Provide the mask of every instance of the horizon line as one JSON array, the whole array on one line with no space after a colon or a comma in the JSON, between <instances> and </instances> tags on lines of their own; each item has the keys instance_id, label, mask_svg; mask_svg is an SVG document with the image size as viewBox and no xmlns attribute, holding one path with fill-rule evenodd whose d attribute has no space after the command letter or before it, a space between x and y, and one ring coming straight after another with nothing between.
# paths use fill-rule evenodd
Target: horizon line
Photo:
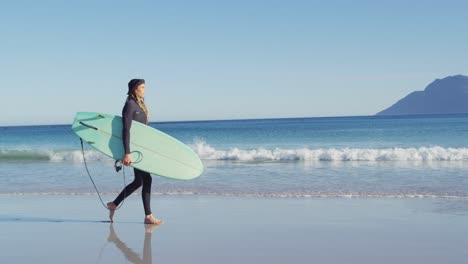
<instances>
[{"instance_id":1,"label":"horizon line","mask_svg":"<svg viewBox=\"0 0 468 264\"><path fill-rule=\"evenodd\" d=\"M359 115L327 116L321 116L287 117L275 117L251 118L229 119L215 119L193 120L181 120L159 121L150 121L149 124L180 123L217 122L242 121L272 120L293 119L315 119L338 118L366 117L379 117L383 118L400 117L435 116L460 115L464 115L468 114L468 113L435 113L433 114L410 114L388 115L381 115L377 114L371 115ZM44 124L6 125L0 125L0 128L13 127L43 126L63 126L70 125L74 122L69 123L49 124Z\"/></svg>"}]
</instances>

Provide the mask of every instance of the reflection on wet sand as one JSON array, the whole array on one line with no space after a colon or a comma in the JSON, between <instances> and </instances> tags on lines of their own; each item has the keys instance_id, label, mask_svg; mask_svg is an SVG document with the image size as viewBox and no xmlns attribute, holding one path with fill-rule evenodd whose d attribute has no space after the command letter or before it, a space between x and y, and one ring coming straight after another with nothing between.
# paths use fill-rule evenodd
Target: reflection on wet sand
<instances>
[{"instance_id":1,"label":"reflection on wet sand","mask_svg":"<svg viewBox=\"0 0 468 264\"><path fill-rule=\"evenodd\" d=\"M143 258L140 258L140 255L127 246L124 242L120 240L115 231L113 224L111 223L109 227L109 234L108 241L113 243L124 255L126 259L132 263L141 264L152 264L152 252L151 239L152 233L159 225L151 225L145 224L144 226L145 230L144 239L143 254Z\"/></svg>"}]
</instances>

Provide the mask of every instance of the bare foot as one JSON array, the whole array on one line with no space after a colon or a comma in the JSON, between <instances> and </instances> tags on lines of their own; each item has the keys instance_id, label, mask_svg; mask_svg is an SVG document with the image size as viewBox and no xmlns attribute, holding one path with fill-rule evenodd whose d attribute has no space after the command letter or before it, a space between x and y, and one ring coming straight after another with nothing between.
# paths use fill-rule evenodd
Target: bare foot
<instances>
[{"instance_id":1,"label":"bare foot","mask_svg":"<svg viewBox=\"0 0 468 264\"><path fill-rule=\"evenodd\" d=\"M156 218L151 214L145 217L144 223L146 224L150 224L159 225L164 223L164 222Z\"/></svg>"},{"instance_id":2,"label":"bare foot","mask_svg":"<svg viewBox=\"0 0 468 264\"><path fill-rule=\"evenodd\" d=\"M111 223L113 223L113 218L115 211L117 207L113 202L109 202L108 204L107 202L107 207L109 210L109 218Z\"/></svg>"}]
</instances>

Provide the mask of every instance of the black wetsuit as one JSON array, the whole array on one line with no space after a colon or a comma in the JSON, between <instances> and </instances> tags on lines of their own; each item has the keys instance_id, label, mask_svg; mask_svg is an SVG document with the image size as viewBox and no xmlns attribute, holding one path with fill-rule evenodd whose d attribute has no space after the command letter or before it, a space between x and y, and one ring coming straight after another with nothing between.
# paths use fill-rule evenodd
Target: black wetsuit
<instances>
[{"instance_id":1,"label":"black wetsuit","mask_svg":"<svg viewBox=\"0 0 468 264\"><path fill-rule=\"evenodd\" d=\"M141 186L143 186L142 191L142 197L145 213L147 215L151 214L150 202L151 198L151 192L152 178L150 174L146 172L134 168L134 172L135 178L133 182L126 186L118 196L113 202L117 206L128 196L136 190ZM125 154L129 154L131 152L130 147L130 128L133 120L146 124L148 123L147 116L145 112L138 104L133 98L128 98L126 102L124 107L122 111L123 123L123 128L122 135L125 152Z\"/></svg>"}]
</instances>

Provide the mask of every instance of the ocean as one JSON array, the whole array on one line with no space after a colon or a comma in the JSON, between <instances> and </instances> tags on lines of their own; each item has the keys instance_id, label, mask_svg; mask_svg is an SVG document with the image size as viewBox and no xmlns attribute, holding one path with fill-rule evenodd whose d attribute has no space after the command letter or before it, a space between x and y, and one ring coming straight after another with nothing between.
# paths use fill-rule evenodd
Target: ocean
<instances>
[{"instance_id":1,"label":"ocean","mask_svg":"<svg viewBox=\"0 0 468 264\"><path fill-rule=\"evenodd\" d=\"M200 177L190 181L179 181L153 175L153 194L167 194L272 197L416 197L439 197L451 199L468 199L468 115L459 115L386 116L266 119L171 122L156 122L149 125L185 142L198 154L204 163L205 171ZM0 127L0 194L33 194L50 195L59 194L94 195L95 191L85 170L79 138L71 132L71 123L63 125ZM122 171L118 173L113 169L114 162L85 144L85 154L90 172L100 192L104 194L117 194L125 184L133 180L133 170L126 168L124 177Z\"/></svg>"}]
</instances>

